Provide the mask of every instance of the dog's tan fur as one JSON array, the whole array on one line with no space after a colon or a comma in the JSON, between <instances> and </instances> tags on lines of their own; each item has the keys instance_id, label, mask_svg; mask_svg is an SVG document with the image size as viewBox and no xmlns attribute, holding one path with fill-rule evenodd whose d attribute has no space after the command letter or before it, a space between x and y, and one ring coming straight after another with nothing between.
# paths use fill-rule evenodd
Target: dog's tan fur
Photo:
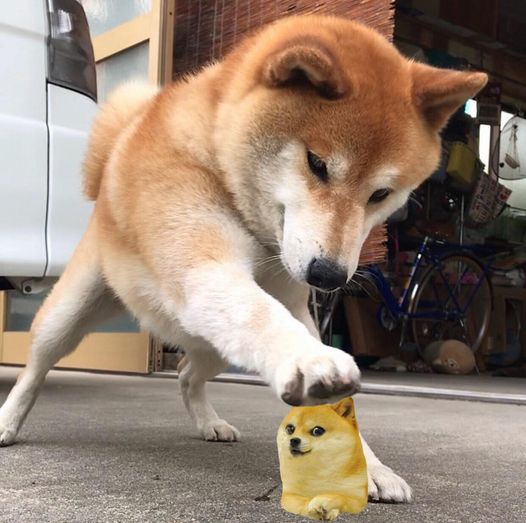
<instances>
[{"instance_id":1,"label":"dog's tan fur","mask_svg":"<svg viewBox=\"0 0 526 523\"><path fill-rule=\"evenodd\" d=\"M350 278L355 271L361 247L371 228L385 220L437 166L440 143L438 133L451 113L485 84L485 74L443 71L409 61L375 31L348 20L317 16L284 18L242 42L224 60L160 91L148 86L126 86L116 91L103 107L95 123L86 163L85 193L96 202L91 223L68 268L35 319L32 331L32 360L0 412L0 445L12 443L49 368L76 345L93 324L125 305L148 330L167 342L183 345L190 363L181 371L182 397L205 439L237 439L238 431L218 417L204 396L204 382L231 363L259 372L287 403L298 404L326 402L332 395L355 391L360 373L350 356L321 344L307 309L306 269L313 258L327 257L344 267ZM371 491L387 477L390 487L383 489L384 497L401 500L409 498L407 485L376 459L364 442L364 448L373 472ZM325 183L312 174L305 158L308 149L326 161L329 179ZM383 203L367 203L372 193L386 187L392 192Z\"/></svg>"}]
</instances>

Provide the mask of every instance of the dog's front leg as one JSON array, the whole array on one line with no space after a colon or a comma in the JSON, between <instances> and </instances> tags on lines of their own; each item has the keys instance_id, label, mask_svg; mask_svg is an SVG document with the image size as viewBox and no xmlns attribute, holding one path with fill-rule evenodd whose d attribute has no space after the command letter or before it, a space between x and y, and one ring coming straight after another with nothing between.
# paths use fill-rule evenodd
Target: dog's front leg
<instances>
[{"instance_id":1,"label":"dog's front leg","mask_svg":"<svg viewBox=\"0 0 526 523\"><path fill-rule=\"evenodd\" d=\"M361 434L360 434L362 446L367 463L368 479L368 487L369 499L375 501L405 503L412 501L412 492L411 488L404 479L399 476L380 461L371 449Z\"/></svg>"},{"instance_id":2,"label":"dog's front leg","mask_svg":"<svg viewBox=\"0 0 526 523\"><path fill-rule=\"evenodd\" d=\"M366 459L368 468L369 498L374 501L391 502L410 502L412 496L411 489L404 479L399 476L379 460L362 436L362 445ZM286 306L293 316L303 323L314 338L319 339L319 334L310 314L307 303L309 296L308 288L304 285L290 281L279 273L262 282L264 287L282 303Z\"/></svg>"},{"instance_id":3,"label":"dog's front leg","mask_svg":"<svg viewBox=\"0 0 526 523\"><path fill-rule=\"evenodd\" d=\"M352 357L337 349L326 346L312 336L301 322L295 319L285 307L258 286L246 265L238 261L203 263L189 270L183 284L185 300L177 306L177 316L184 330L194 336L200 336L212 344L229 363L257 372L273 386L279 396L287 403L293 405L317 404L329 401L331 397L355 393L359 385L360 373Z\"/></svg>"}]
</instances>

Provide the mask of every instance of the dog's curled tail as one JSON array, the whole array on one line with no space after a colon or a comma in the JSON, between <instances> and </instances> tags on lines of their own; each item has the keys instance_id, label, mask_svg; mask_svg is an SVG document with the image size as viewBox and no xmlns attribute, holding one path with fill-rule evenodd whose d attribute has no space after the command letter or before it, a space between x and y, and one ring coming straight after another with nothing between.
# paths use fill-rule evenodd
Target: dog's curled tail
<instances>
[{"instance_id":1,"label":"dog's curled tail","mask_svg":"<svg viewBox=\"0 0 526 523\"><path fill-rule=\"evenodd\" d=\"M134 118L158 92L158 88L151 84L134 82L124 84L112 92L95 117L89 141L87 153L84 164L84 194L91 200L96 200L98 195L104 170L118 137Z\"/></svg>"}]
</instances>

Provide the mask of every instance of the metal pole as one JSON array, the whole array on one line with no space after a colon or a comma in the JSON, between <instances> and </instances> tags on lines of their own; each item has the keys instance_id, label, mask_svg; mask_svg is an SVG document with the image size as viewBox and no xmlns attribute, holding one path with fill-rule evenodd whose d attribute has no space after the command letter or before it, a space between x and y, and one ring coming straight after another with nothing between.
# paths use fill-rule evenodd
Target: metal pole
<instances>
[{"instance_id":1,"label":"metal pole","mask_svg":"<svg viewBox=\"0 0 526 523\"><path fill-rule=\"evenodd\" d=\"M461 202L460 217L459 238L459 243L462 247L464 240L464 224L465 202L465 196L463 192L461 195Z\"/></svg>"}]
</instances>

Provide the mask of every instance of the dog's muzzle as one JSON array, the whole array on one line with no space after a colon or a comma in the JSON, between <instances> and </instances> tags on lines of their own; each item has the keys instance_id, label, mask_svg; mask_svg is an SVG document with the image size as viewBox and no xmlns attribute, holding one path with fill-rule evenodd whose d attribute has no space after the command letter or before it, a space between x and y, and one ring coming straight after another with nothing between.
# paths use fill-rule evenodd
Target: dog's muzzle
<instances>
[{"instance_id":1,"label":"dog's muzzle","mask_svg":"<svg viewBox=\"0 0 526 523\"><path fill-rule=\"evenodd\" d=\"M305 451L301 450L301 443L302 443L300 438L292 438L290 441L290 453L294 456L298 456L306 454L310 452L310 450Z\"/></svg>"},{"instance_id":2,"label":"dog's muzzle","mask_svg":"<svg viewBox=\"0 0 526 523\"><path fill-rule=\"evenodd\" d=\"M330 291L342 287L347 282L347 270L328 258L313 258L310 263L307 270L306 280L310 285L323 290Z\"/></svg>"}]
</instances>

